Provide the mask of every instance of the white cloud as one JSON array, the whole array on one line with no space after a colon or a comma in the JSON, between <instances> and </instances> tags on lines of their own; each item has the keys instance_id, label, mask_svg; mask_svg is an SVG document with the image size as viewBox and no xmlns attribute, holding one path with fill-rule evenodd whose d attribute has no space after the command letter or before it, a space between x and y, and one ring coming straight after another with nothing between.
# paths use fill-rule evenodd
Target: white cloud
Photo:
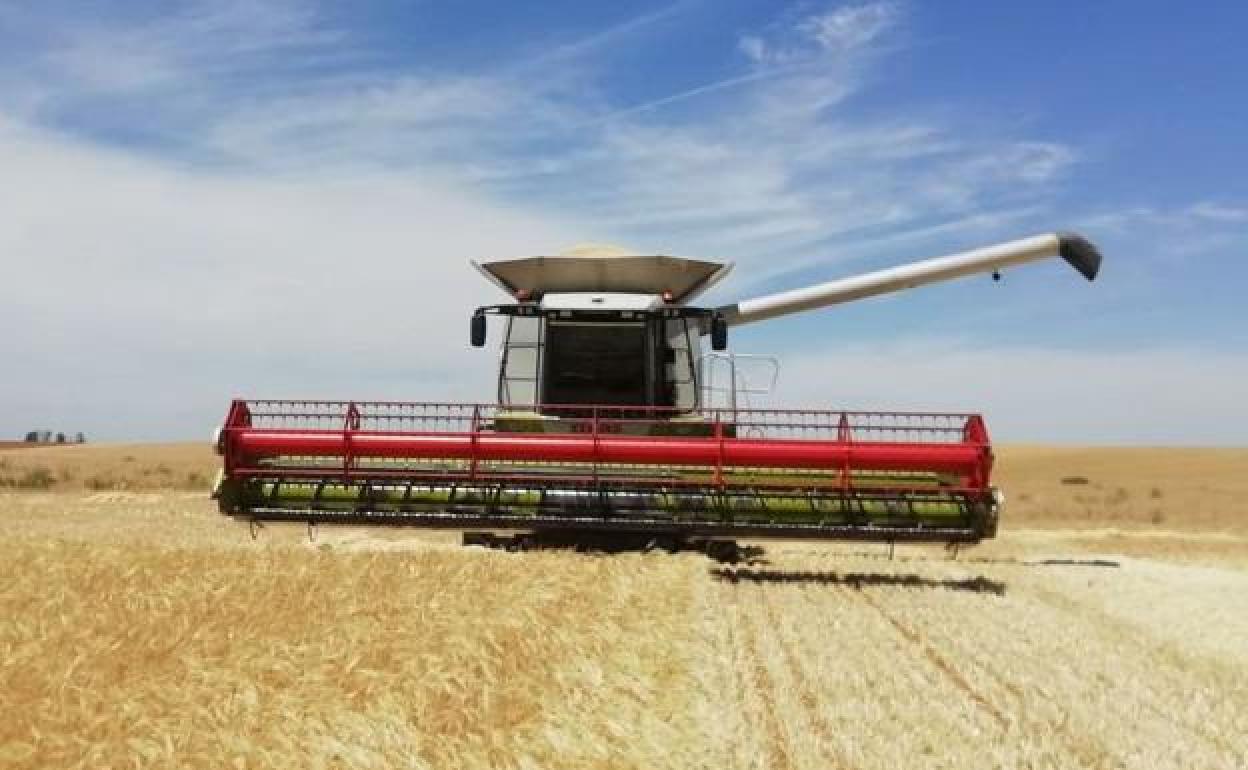
<instances>
[{"instance_id":1,"label":"white cloud","mask_svg":"<svg viewBox=\"0 0 1248 770\"><path fill-rule=\"evenodd\" d=\"M0 211L0 254L4 254L4 280L0 285L0 355L8 370L0 382L0 436L48 425L102 437L200 435L217 419L228 398L236 394L489 399L493 356L466 348L467 317L473 306L503 299L468 266L468 259L515 255L577 240L581 229L553 218L500 207L442 181L378 174L334 174L278 179L246 173L218 173L179 169L0 123Z\"/></svg>"},{"instance_id":2,"label":"white cloud","mask_svg":"<svg viewBox=\"0 0 1248 770\"><path fill-rule=\"evenodd\" d=\"M620 21L600 30L594 31L575 41L559 44L541 52L525 61L513 70L513 75L538 70L549 72L554 65L583 63L586 58L609 46L627 45L631 38L677 16L693 4L690 0L678 0L671 3Z\"/></svg>"},{"instance_id":3,"label":"white cloud","mask_svg":"<svg viewBox=\"0 0 1248 770\"><path fill-rule=\"evenodd\" d=\"M1220 222L1239 223L1248 222L1248 205L1230 205L1207 201L1194 204L1187 209L1187 213L1198 218Z\"/></svg>"},{"instance_id":4,"label":"white cloud","mask_svg":"<svg viewBox=\"0 0 1248 770\"><path fill-rule=\"evenodd\" d=\"M402 166L441 165L445 172L453 163L438 163L439 158L460 160L474 154L483 159L500 155L516 140L540 130L555 106L540 103L531 96L490 78L455 76L427 78L402 77L315 88L306 93L255 100L228 108L193 138L203 146L238 164L289 170L350 166ZM526 116L525 122L515 122L520 115Z\"/></svg>"},{"instance_id":5,"label":"white cloud","mask_svg":"<svg viewBox=\"0 0 1248 770\"><path fill-rule=\"evenodd\" d=\"M1005 148L1001 152L978 157L968 170L968 175L980 174L1006 182L1023 182L1032 183L1048 181L1066 169L1074 161L1074 152L1067 147L1053 143L1025 141L1016 143Z\"/></svg>"},{"instance_id":6,"label":"white cloud","mask_svg":"<svg viewBox=\"0 0 1248 770\"><path fill-rule=\"evenodd\" d=\"M826 51L843 52L854 50L877 40L883 33L897 22L898 14L897 8L891 3L874 3L865 5L841 7L823 14L813 16L802 21L798 28L807 34Z\"/></svg>"},{"instance_id":7,"label":"white cloud","mask_svg":"<svg viewBox=\"0 0 1248 770\"><path fill-rule=\"evenodd\" d=\"M1239 254L1248 248L1248 206L1241 202L1205 200L1191 204L1173 207L1137 206L1089 215L1074 223L1077 227L1100 233L1131 245L1135 262L1141 262L1150 267L1185 264L1195 259L1206 260L1228 254Z\"/></svg>"},{"instance_id":8,"label":"white cloud","mask_svg":"<svg viewBox=\"0 0 1248 770\"><path fill-rule=\"evenodd\" d=\"M861 5L844 6L801 18L794 22L779 25L777 29L766 35L746 34L739 37L738 48L755 64L768 67L792 65L799 62L810 63L822 57L840 57L853 54L879 40L881 36L897 24L900 16L899 10L894 3L877 2Z\"/></svg>"},{"instance_id":9,"label":"white cloud","mask_svg":"<svg viewBox=\"0 0 1248 770\"><path fill-rule=\"evenodd\" d=\"M81 97L94 92L114 96L150 94L171 89L204 88L216 78L226 78L244 68L280 68L285 56L298 55L306 59L341 39L306 4L292 0L268 0L264 2L223 1L173 4L166 14L142 18L124 18L124 12L95 17L80 9L72 15L64 14L50 31L46 49L25 64L45 82L52 98ZM246 80L230 84L246 91ZM26 24L36 24L27 16Z\"/></svg>"},{"instance_id":10,"label":"white cloud","mask_svg":"<svg viewBox=\"0 0 1248 770\"><path fill-rule=\"evenodd\" d=\"M750 60L761 63L768 60L770 53L766 43L759 37L752 35L745 35L740 38L738 44L739 48Z\"/></svg>"},{"instance_id":11,"label":"white cloud","mask_svg":"<svg viewBox=\"0 0 1248 770\"><path fill-rule=\"evenodd\" d=\"M1178 232L1204 230L1211 227L1223 227L1243 233L1248 232L1242 225L1248 224L1248 203L1219 200L1203 200L1191 204L1172 207L1146 206L1134 206L1118 210L1098 213L1084 218L1083 225L1118 232L1135 231L1141 229L1164 229Z\"/></svg>"}]
</instances>

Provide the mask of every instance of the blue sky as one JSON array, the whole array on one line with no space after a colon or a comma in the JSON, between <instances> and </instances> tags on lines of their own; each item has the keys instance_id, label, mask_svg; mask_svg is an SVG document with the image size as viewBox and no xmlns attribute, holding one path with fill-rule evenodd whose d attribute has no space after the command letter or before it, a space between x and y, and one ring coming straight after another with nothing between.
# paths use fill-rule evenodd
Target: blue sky
<instances>
[{"instance_id":1,"label":"blue sky","mask_svg":"<svg viewBox=\"0 0 1248 770\"><path fill-rule=\"evenodd\" d=\"M1108 258L1101 280L1089 286L1059 262L1011 270L1000 285L973 279L741 329L733 347L784 356L778 405L878 408L982 409L1001 440L1124 443L1245 444L1248 327L1241 301L1248 272L1248 46L1248 5L1207 3L1180 12L1163 3L793 3L693 0L671 3L316 3L297 0L167 3L0 3L0 320L9 333L0 336L0 434L48 426L110 439L199 437L210 431L231 395L489 399L494 356L466 349L468 308L499 299L467 266L467 259L549 253L586 240L737 262L735 274L709 301L726 301L1039 232L1075 228L1097 241Z\"/></svg>"}]
</instances>

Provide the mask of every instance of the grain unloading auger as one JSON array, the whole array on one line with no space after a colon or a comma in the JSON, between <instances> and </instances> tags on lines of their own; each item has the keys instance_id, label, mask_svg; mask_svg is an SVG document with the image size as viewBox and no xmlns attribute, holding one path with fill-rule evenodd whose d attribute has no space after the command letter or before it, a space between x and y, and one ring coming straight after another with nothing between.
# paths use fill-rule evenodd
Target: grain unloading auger
<instances>
[{"instance_id":1,"label":"grain unloading auger","mask_svg":"<svg viewBox=\"0 0 1248 770\"><path fill-rule=\"evenodd\" d=\"M688 304L727 273L730 265L664 256L579 255L499 261L476 266L516 302L478 308L471 318L471 344L484 345L487 314L505 318L497 404L235 400L216 441L225 463L216 493L224 513L253 521L285 521L553 532L653 533L680 538L761 537L971 542L995 535L1002 497L991 484L992 450L980 415L750 409L738 405L735 388L718 404L707 380L715 352L702 355L702 338L709 335L713 352L725 350L728 327L1060 255L1090 281L1098 272L1101 256L1089 242L1074 234L1046 234L711 309Z\"/></svg>"}]
</instances>

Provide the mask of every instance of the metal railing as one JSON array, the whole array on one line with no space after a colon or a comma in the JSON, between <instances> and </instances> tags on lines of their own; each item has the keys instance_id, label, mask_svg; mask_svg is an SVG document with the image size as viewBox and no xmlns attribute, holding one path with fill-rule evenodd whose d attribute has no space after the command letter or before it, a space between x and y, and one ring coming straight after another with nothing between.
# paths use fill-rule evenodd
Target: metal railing
<instances>
[{"instance_id":1,"label":"metal railing","mask_svg":"<svg viewBox=\"0 0 1248 770\"><path fill-rule=\"evenodd\" d=\"M524 419L540 422L542 433L588 434L630 433L655 436L672 433L673 418L681 418L680 426L705 425L710 436L716 424L736 430L737 435L773 439L835 440L860 442L963 443L973 438L967 434L977 415L961 413L884 412L802 409L767 409L744 407L702 408L691 413L674 407L593 405L545 405L538 407L546 419L534 418L526 407ZM297 400L239 400L233 406L224 429L243 427L281 431L343 430L349 419L352 431L384 433L464 432L495 430L496 424L514 414L506 405L483 403Z\"/></svg>"},{"instance_id":2,"label":"metal railing","mask_svg":"<svg viewBox=\"0 0 1248 770\"><path fill-rule=\"evenodd\" d=\"M709 352L699 357L697 366L700 389L700 403L706 408L726 408L732 410L751 407L750 397L756 395L766 395L773 392L779 376L780 364L776 355ZM769 376L763 376L768 384L760 385L752 379L749 371L738 366L738 361L757 362L769 365ZM726 371L725 384L720 384L722 371ZM718 403L722 395L723 404Z\"/></svg>"}]
</instances>

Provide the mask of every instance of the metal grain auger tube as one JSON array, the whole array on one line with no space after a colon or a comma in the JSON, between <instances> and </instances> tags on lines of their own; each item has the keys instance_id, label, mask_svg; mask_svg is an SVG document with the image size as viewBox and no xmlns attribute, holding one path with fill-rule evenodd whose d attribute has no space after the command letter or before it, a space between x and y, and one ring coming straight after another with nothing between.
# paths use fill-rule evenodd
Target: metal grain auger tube
<instances>
[{"instance_id":1,"label":"metal grain auger tube","mask_svg":"<svg viewBox=\"0 0 1248 770\"><path fill-rule=\"evenodd\" d=\"M738 403L747 392L733 367L727 391L716 385L716 364L738 365L732 354L702 353L702 337L709 334L713 351L724 350L728 327L1058 255L1091 280L1097 274L1101 255L1079 235L1044 235L711 309L686 304L727 274L731 265L672 257L596 252L491 262L476 267L517 301L477 309L472 317L471 343L485 345L487 314L504 318L496 403L466 404L384 402L235 400L216 439L224 468L215 493L223 512L250 521L298 521L466 529L654 533L694 537L767 537L968 543L995 535L1003 496L991 485L992 450L980 415L757 409Z\"/></svg>"}]
</instances>

